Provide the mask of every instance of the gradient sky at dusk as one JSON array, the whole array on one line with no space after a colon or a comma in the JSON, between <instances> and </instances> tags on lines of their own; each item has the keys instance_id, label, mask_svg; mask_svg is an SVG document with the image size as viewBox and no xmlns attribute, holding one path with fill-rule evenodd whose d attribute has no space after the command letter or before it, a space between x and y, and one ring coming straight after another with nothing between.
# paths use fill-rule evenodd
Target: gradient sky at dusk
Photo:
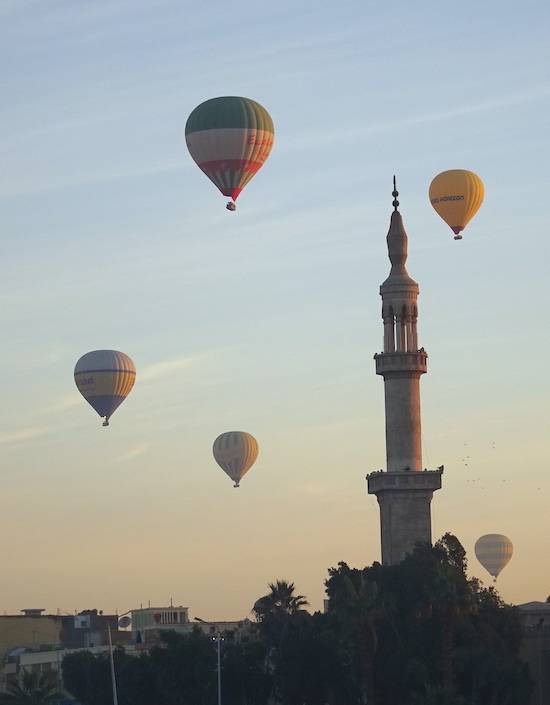
<instances>
[{"instance_id":1,"label":"gradient sky at dusk","mask_svg":"<svg viewBox=\"0 0 550 705\"><path fill-rule=\"evenodd\" d=\"M548 41L550 5L543 2L315 2L239 3L132 0L0 0L1 113L0 118L0 322L2 333L0 444L3 573L2 610L12 613L24 608L127 610L142 603L187 605L202 618L242 618L274 578L288 578L319 609L327 568L342 559L359 567L380 559L378 505L366 492L365 473L385 466L383 388L371 358L383 345L378 288L389 272L385 241L391 209L391 177L396 173L409 244L409 272L420 284L420 342L429 353L429 373L422 380L424 465L445 465L444 486L432 502L434 537L452 530L468 549L471 573L491 582L473 556L473 543L483 533L504 533L513 540L516 554L498 582L503 599L516 602L545 599L550 591L550 529L548 331L550 45ZM241 195L236 214L226 212L223 198L191 161L182 136L187 115L199 102L217 95L244 95L264 103L274 119L277 141L268 163ZM73 383L73 366L82 353L99 348L121 349L135 359L137 384L106 430ZM431 177L447 168L469 168L485 179L487 201L458 244L431 208L426 194ZM216 435L234 428L253 432L261 446L260 458L237 491L210 456Z\"/></svg>"}]
</instances>

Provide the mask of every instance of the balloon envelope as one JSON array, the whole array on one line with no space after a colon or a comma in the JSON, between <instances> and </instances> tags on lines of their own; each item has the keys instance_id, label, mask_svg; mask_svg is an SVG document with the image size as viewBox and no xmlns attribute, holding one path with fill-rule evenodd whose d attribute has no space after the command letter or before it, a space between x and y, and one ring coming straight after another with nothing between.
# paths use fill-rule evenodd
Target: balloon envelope
<instances>
[{"instance_id":1,"label":"balloon envelope","mask_svg":"<svg viewBox=\"0 0 550 705\"><path fill-rule=\"evenodd\" d=\"M475 547L475 553L478 560L485 569L493 576L495 580L503 569L511 559L513 552L513 545L510 539L503 535L497 534L489 534L480 537L476 542Z\"/></svg>"},{"instance_id":2,"label":"balloon envelope","mask_svg":"<svg viewBox=\"0 0 550 705\"><path fill-rule=\"evenodd\" d=\"M213 445L213 454L216 461L226 473L235 483L235 487L239 486L240 481L246 473L252 466L258 457L259 449L256 439L249 433L238 431L224 433L217 437Z\"/></svg>"},{"instance_id":3,"label":"balloon envelope","mask_svg":"<svg viewBox=\"0 0 550 705\"><path fill-rule=\"evenodd\" d=\"M185 132L186 141L190 154L199 167L224 195L236 200L242 190L264 163L270 154L274 140L274 128L272 119L266 109L254 100L242 97L229 96L215 98L205 101L193 110L186 123Z\"/></svg>"},{"instance_id":4,"label":"balloon envelope","mask_svg":"<svg viewBox=\"0 0 550 705\"><path fill-rule=\"evenodd\" d=\"M437 175L432 181L429 188L429 196L432 206L440 216L450 227L455 234L455 239L462 239L460 233L479 210L484 198L484 186L482 180L473 172L461 169L445 171Z\"/></svg>"},{"instance_id":5,"label":"balloon envelope","mask_svg":"<svg viewBox=\"0 0 550 705\"><path fill-rule=\"evenodd\" d=\"M100 416L105 418L104 425L108 425L110 417L131 391L135 381L136 372L134 364L130 357L122 352L111 350L98 350L87 353L76 362L74 373L75 382L81 394Z\"/></svg>"}]
</instances>

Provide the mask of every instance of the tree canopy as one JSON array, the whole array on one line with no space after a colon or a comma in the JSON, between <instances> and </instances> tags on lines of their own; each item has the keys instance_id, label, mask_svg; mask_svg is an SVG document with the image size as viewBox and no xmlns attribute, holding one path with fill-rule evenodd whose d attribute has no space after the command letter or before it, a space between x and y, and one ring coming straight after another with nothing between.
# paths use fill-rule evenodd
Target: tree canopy
<instances>
[{"instance_id":1,"label":"tree canopy","mask_svg":"<svg viewBox=\"0 0 550 705\"><path fill-rule=\"evenodd\" d=\"M526 705L532 688L527 668L519 659L521 628L517 609L504 603L493 587L485 588L476 579L468 579L466 555L458 539L448 533L433 546L420 545L398 565L387 567L377 563L365 568L353 568L342 562L330 569L325 587L329 600L327 613L307 613L305 596L296 594L294 584L281 579L269 584L270 592L256 600L252 610L257 622L221 643L223 705ZM215 705L217 696L215 643L197 629L183 635L165 631L163 644L136 658L117 648L115 658L120 705ZM83 705L103 705L111 701L109 666L107 657L81 652L67 656L62 663L65 686Z\"/></svg>"}]
</instances>

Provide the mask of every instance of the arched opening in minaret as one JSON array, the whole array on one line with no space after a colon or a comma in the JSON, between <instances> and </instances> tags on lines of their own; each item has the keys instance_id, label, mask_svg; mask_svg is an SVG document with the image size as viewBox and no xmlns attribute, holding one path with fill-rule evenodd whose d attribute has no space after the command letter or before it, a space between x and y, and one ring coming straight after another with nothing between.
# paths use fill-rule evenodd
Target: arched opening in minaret
<instances>
[{"instance_id":1,"label":"arched opening in minaret","mask_svg":"<svg viewBox=\"0 0 550 705\"><path fill-rule=\"evenodd\" d=\"M404 352L408 350L407 343L407 326L409 318L407 310L405 305L403 305L400 312L400 316L397 316L396 323L397 347L397 352Z\"/></svg>"}]
</instances>

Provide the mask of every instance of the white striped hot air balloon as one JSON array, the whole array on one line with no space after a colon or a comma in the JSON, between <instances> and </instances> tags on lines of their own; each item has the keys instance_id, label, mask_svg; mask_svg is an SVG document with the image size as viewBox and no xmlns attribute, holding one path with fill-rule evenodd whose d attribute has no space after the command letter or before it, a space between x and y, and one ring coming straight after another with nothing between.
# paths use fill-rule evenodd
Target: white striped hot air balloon
<instances>
[{"instance_id":1,"label":"white striped hot air balloon","mask_svg":"<svg viewBox=\"0 0 550 705\"><path fill-rule=\"evenodd\" d=\"M259 449L256 439L249 433L240 431L224 432L215 439L213 446L213 454L215 459L218 464L231 479L235 483L233 487L239 487L239 483L246 473L252 466L258 457Z\"/></svg>"},{"instance_id":2,"label":"white striped hot air balloon","mask_svg":"<svg viewBox=\"0 0 550 705\"><path fill-rule=\"evenodd\" d=\"M495 583L500 573L512 558L513 550L513 545L510 539L504 535L496 534L488 534L482 536L476 541L474 550L478 560L494 579Z\"/></svg>"},{"instance_id":3,"label":"white striped hot air balloon","mask_svg":"<svg viewBox=\"0 0 550 705\"><path fill-rule=\"evenodd\" d=\"M97 350L86 353L77 361L74 372L74 378L78 389L84 398L104 420L103 426L108 426L110 417L125 399L132 389L135 381L136 373L134 364L130 357L124 353L113 350Z\"/></svg>"},{"instance_id":4,"label":"white striped hot air balloon","mask_svg":"<svg viewBox=\"0 0 550 705\"><path fill-rule=\"evenodd\" d=\"M274 141L274 127L272 119L267 110L257 102L248 98L235 96L225 96L210 99L202 103L193 110L186 123L185 132L186 143L191 156L198 166L222 193L231 198L226 207L231 211L236 209L235 201L243 189L263 165L270 154Z\"/></svg>"}]
</instances>

